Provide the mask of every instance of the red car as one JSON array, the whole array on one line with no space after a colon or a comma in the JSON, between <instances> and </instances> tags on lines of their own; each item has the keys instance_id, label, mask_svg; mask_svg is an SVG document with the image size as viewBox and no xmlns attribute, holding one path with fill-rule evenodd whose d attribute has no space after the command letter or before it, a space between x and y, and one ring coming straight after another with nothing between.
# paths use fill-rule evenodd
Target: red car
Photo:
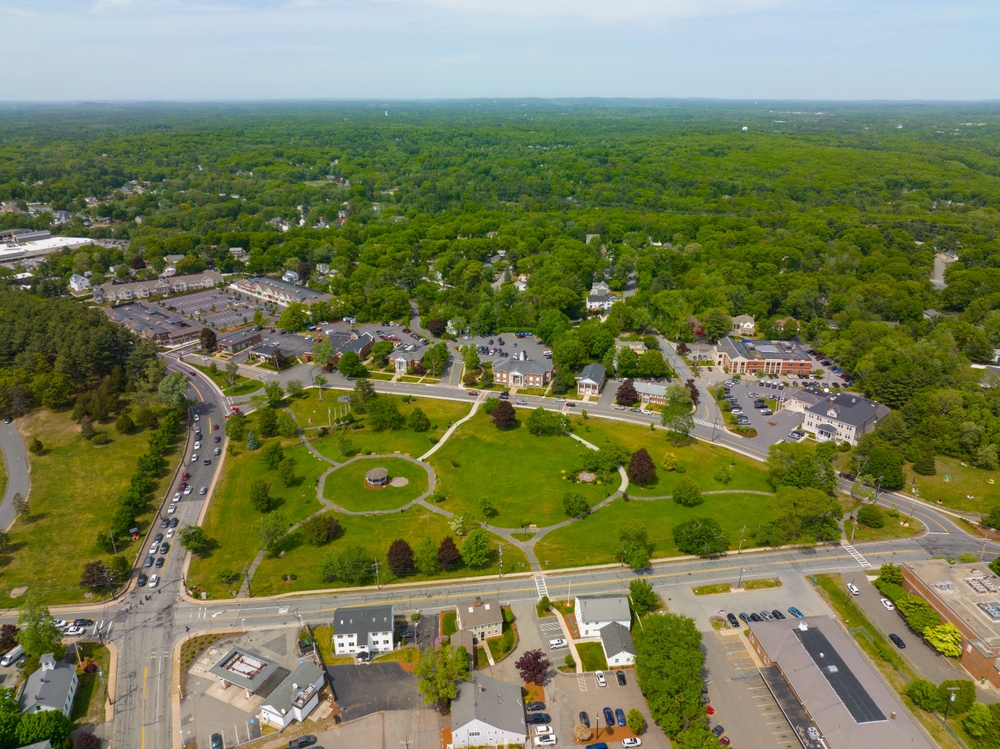
<instances>
[{"instance_id":1,"label":"red car","mask_svg":"<svg viewBox=\"0 0 1000 749\"><path fill-rule=\"evenodd\" d=\"M716 714L714 709L711 705L707 705L709 706L706 706L706 711L707 715L711 715L709 716Z\"/></svg>"},{"instance_id":2,"label":"red car","mask_svg":"<svg viewBox=\"0 0 1000 749\"><path fill-rule=\"evenodd\" d=\"M219 425L216 423L214 424L213 425L213 431L215 431L219 429Z\"/></svg>"},{"instance_id":3,"label":"red car","mask_svg":"<svg viewBox=\"0 0 1000 749\"><path fill-rule=\"evenodd\" d=\"M478 391L471 390L466 393L470 396L478 396Z\"/></svg>"}]
</instances>

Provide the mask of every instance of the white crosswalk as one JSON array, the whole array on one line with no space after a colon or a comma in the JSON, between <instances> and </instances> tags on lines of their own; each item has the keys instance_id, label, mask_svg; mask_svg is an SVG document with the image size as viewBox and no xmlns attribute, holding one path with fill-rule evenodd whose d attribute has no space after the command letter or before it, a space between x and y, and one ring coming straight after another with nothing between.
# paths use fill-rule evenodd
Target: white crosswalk
<instances>
[{"instance_id":1,"label":"white crosswalk","mask_svg":"<svg viewBox=\"0 0 1000 749\"><path fill-rule=\"evenodd\" d=\"M539 600L543 598L548 596L548 592L545 580L543 576L540 575L534 578Z\"/></svg>"},{"instance_id":2,"label":"white crosswalk","mask_svg":"<svg viewBox=\"0 0 1000 749\"><path fill-rule=\"evenodd\" d=\"M863 568L872 568L873 566L866 558L851 545L847 545L845 548L858 562Z\"/></svg>"}]
</instances>

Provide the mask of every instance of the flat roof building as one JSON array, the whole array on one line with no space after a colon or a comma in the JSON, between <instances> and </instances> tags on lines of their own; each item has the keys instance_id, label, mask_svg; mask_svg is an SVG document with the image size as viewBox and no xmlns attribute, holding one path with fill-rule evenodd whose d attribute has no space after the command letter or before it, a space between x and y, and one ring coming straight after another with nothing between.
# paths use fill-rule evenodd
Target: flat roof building
<instances>
[{"instance_id":1,"label":"flat roof building","mask_svg":"<svg viewBox=\"0 0 1000 749\"><path fill-rule=\"evenodd\" d=\"M753 341L745 339L736 339L728 336L721 339L716 346L716 365L725 368L731 374L770 374L785 375L789 374L808 375L812 370L812 362L807 351L799 344L789 341Z\"/></svg>"},{"instance_id":2,"label":"flat roof building","mask_svg":"<svg viewBox=\"0 0 1000 749\"><path fill-rule=\"evenodd\" d=\"M208 672L220 680L224 689L232 685L245 690L249 696L255 693L279 667L279 664L268 660L264 657L239 647L235 647L214 666Z\"/></svg>"},{"instance_id":3,"label":"flat roof building","mask_svg":"<svg viewBox=\"0 0 1000 749\"><path fill-rule=\"evenodd\" d=\"M932 749L933 745L927 741L904 706L888 690L838 624L828 617L821 616L795 620L777 620L750 623L750 644L763 664L760 674L802 745L811 749L884 749L888 747L914 749Z\"/></svg>"},{"instance_id":4,"label":"flat roof building","mask_svg":"<svg viewBox=\"0 0 1000 749\"><path fill-rule=\"evenodd\" d=\"M996 687L1000 687L1000 580L985 564L949 564L947 560L925 560L901 564L904 590L925 599L943 619L958 628L963 636L961 664L975 679L986 679Z\"/></svg>"}]
</instances>

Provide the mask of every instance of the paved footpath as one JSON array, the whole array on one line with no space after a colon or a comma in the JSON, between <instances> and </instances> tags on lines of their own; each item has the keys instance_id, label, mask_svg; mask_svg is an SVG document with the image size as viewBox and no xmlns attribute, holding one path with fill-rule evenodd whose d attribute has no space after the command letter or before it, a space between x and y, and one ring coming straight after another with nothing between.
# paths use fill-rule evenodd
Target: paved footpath
<instances>
[{"instance_id":1,"label":"paved footpath","mask_svg":"<svg viewBox=\"0 0 1000 749\"><path fill-rule=\"evenodd\" d=\"M8 480L6 491L0 504L0 530L8 530L15 520L15 513L13 507L13 496L18 493L27 498L30 485L29 466L25 444L16 427L16 421L9 424L0 424L0 444L6 465Z\"/></svg>"}]
</instances>

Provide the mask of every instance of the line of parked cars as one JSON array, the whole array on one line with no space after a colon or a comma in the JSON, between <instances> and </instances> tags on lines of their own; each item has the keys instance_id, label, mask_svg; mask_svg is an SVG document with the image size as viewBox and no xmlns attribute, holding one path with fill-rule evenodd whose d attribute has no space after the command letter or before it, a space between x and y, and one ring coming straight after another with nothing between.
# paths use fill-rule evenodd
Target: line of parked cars
<instances>
[{"instance_id":1,"label":"line of parked cars","mask_svg":"<svg viewBox=\"0 0 1000 749\"><path fill-rule=\"evenodd\" d=\"M746 613L742 612L737 615L731 612L726 614L726 618L731 627L736 628L740 627L740 620L745 624L752 622L758 622L788 619L779 609L769 610L765 609L759 612ZM787 610L789 614L796 618L804 618L804 614L795 606L791 606Z\"/></svg>"}]
</instances>

